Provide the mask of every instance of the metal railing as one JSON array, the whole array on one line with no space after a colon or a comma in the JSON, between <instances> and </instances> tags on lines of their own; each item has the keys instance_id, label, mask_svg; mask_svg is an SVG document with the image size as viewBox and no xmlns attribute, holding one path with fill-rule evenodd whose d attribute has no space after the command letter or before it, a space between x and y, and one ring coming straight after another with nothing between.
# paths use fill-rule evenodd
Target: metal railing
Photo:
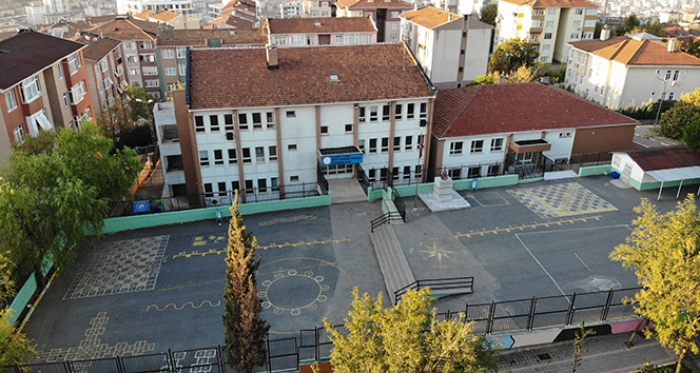
<instances>
[{"instance_id":1,"label":"metal railing","mask_svg":"<svg viewBox=\"0 0 700 373\"><path fill-rule=\"evenodd\" d=\"M471 294L473 291L473 287L474 277L455 277L453 278L430 279L418 280L394 292L394 305L398 304L404 294L410 289L415 290L419 290L423 288L429 287L432 292L439 293L446 290L465 289L465 291L460 294Z\"/></svg>"},{"instance_id":2,"label":"metal railing","mask_svg":"<svg viewBox=\"0 0 700 373\"><path fill-rule=\"evenodd\" d=\"M392 194L392 200L397 210L404 222L406 222L406 207L405 203L403 199L398 193L396 189L392 186L390 187Z\"/></svg>"},{"instance_id":3,"label":"metal railing","mask_svg":"<svg viewBox=\"0 0 700 373\"><path fill-rule=\"evenodd\" d=\"M371 231L369 232L373 233L375 228L388 223L391 223L392 220L397 220L401 219L402 220L403 218L400 213L396 212L389 212L385 214L378 217L371 221Z\"/></svg>"}]
</instances>

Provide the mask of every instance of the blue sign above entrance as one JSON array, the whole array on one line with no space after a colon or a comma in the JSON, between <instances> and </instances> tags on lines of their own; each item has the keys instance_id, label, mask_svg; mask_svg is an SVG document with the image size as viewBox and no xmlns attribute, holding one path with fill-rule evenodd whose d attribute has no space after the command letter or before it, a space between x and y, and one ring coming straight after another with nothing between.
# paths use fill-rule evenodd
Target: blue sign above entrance
<instances>
[{"instance_id":1,"label":"blue sign above entrance","mask_svg":"<svg viewBox=\"0 0 700 373\"><path fill-rule=\"evenodd\" d=\"M354 154L328 155L321 156L321 161L323 166L339 165L346 164L359 164L363 162L363 153L356 153Z\"/></svg>"}]
</instances>

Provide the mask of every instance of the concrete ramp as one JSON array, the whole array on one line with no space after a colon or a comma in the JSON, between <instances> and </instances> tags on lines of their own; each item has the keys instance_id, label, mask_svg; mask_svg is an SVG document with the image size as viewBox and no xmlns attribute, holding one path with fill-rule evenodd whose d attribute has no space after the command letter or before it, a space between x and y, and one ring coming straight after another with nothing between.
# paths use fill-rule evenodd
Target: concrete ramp
<instances>
[{"instance_id":1,"label":"concrete ramp","mask_svg":"<svg viewBox=\"0 0 700 373\"><path fill-rule=\"evenodd\" d=\"M329 188L332 194L331 196L333 204L340 203L364 201L368 201L368 198L357 179L352 178L350 179L336 179L328 180Z\"/></svg>"}]
</instances>

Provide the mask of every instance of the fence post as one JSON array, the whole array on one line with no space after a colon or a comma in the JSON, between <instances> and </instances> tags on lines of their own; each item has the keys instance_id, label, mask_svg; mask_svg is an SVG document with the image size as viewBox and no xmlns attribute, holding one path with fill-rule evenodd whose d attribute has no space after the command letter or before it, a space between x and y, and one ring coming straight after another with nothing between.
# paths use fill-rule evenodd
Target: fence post
<instances>
[{"instance_id":1,"label":"fence post","mask_svg":"<svg viewBox=\"0 0 700 373\"><path fill-rule=\"evenodd\" d=\"M267 368L268 373L272 373L271 359L270 348L270 342L269 337L267 340L266 338L267 350L268 370Z\"/></svg>"},{"instance_id":2,"label":"fence post","mask_svg":"<svg viewBox=\"0 0 700 373\"><path fill-rule=\"evenodd\" d=\"M175 372L176 370L176 368L174 360L171 349L169 348L167 352L168 358L169 371L171 372Z\"/></svg>"},{"instance_id":3,"label":"fence post","mask_svg":"<svg viewBox=\"0 0 700 373\"><path fill-rule=\"evenodd\" d=\"M320 340L319 333L320 327L316 327L314 330L314 361L319 361L319 348Z\"/></svg>"},{"instance_id":4,"label":"fence post","mask_svg":"<svg viewBox=\"0 0 700 373\"><path fill-rule=\"evenodd\" d=\"M67 361L65 362L63 362L64 370L65 372L69 372L69 373L73 372L72 365Z\"/></svg>"},{"instance_id":5,"label":"fence post","mask_svg":"<svg viewBox=\"0 0 700 373\"><path fill-rule=\"evenodd\" d=\"M575 311L575 307L574 306L576 297L576 293L574 292L571 300L569 309L567 313L567 318L565 326L566 325L571 325L571 324L573 320L573 312Z\"/></svg>"},{"instance_id":6,"label":"fence post","mask_svg":"<svg viewBox=\"0 0 700 373\"><path fill-rule=\"evenodd\" d=\"M494 318L495 302L492 302L489 308L489 311L487 323L487 333L490 334L492 333L493 321Z\"/></svg>"},{"instance_id":7,"label":"fence post","mask_svg":"<svg viewBox=\"0 0 700 373\"><path fill-rule=\"evenodd\" d=\"M530 331L532 330L532 327L534 319L535 306L536 302L536 298L534 295L531 300L530 308L528 317L527 330Z\"/></svg>"},{"instance_id":8,"label":"fence post","mask_svg":"<svg viewBox=\"0 0 700 373\"><path fill-rule=\"evenodd\" d=\"M608 293L608 294L603 312L602 314L601 321L605 321L607 318L608 313L612 299L613 293L613 289L610 289Z\"/></svg>"}]
</instances>

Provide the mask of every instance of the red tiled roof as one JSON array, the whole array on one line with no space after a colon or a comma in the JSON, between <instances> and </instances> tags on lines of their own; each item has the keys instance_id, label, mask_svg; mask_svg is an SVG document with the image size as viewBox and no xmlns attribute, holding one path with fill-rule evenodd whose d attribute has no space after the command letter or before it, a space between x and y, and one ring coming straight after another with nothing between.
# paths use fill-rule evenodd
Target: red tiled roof
<instances>
[{"instance_id":1,"label":"red tiled roof","mask_svg":"<svg viewBox=\"0 0 700 373\"><path fill-rule=\"evenodd\" d=\"M543 130L552 130L566 128L594 127L623 124L636 125L637 121L556 87L543 85L538 83L528 84L480 85L439 91L435 103L433 122L433 135L440 138Z\"/></svg>"},{"instance_id":2,"label":"red tiled roof","mask_svg":"<svg viewBox=\"0 0 700 373\"><path fill-rule=\"evenodd\" d=\"M346 7L352 9L367 9L376 8L380 9L384 8L413 9L413 4L406 2L402 0L339 0L335 3L337 7Z\"/></svg>"},{"instance_id":3,"label":"red tiled roof","mask_svg":"<svg viewBox=\"0 0 700 373\"><path fill-rule=\"evenodd\" d=\"M696 166L700 166L700 153L691 150L683 146L676 146L672 147L668 147L646 148L624 152L632 158L642 170L649 171Z\"/></svg>"},{"instance_id":4,"label":"red tiled roof","mask_svg":"<svg viewBox=\"0 0 700 373\"><path fill-rule=\"evenodd\" d=\"M351 102L426 97L431 96L431 91L413 59L402 43L392 44L324 47L278 48L279 69L271 70L267 68L265 48L245 49L196 49L191 52L191 81L189 85L192 109L302 105L341 102ZM339 80L334 82L330 80L330 75L337 75Z\"/></svg>"},{"instance_id":5,"label":"red tiled roof","mask_svg":"<svg viewBox=\"0 0 700 373\"><path fill-rule=\"evenodd\" d=\"M534 7L560 7L564 8L583 7L599 7L599 5L593 2L586 0L503 0L503 1L514 4L519 5L526 5Z\"/></svg>"},{"instance_id":6,"label":"red tiled roof","mask_svg":"<svg viewBox=\"0 0 700 373\"><path fill-rule=\"evenodd\" d=\"M289 34L302 33L306 34L325 33L366 32L375 32L377 31L371 19L367 17L330 17L326 18L305 18L269 19L268 22L271 34Z\"/></svg>"},{"instance_id":7,"label":"red tiled roof","mask_svg":"<svg viewBox=\"0 0 700 373\"><path fill-rule=\"evenodd\" d=\"M700 59L682 52L668 52L667 48L664 44L651 40L640 40L629 38L625 36L621 36L602 41L598 39L583 40L570 43L574 47L594 54L609 60L616 61L628 65L660 65L664 66L668 65L681 66L700 66Z\"/></svg>"},{"instance_id":8,"label":"red tiled roof","mask_svg":"<svg viewBox=\"0 0 700 373\"><path fill-rule=\"evenodd\" d=\"M460 19L462 16L459 14L449 12L431 6L427 6L420 9L402 14L400 17L423 27L431 29L438 26Z\"/></svg>"},{"instance_id":9,"label":"red tiled roof","mask_svg":"<svg viewBox=\"0 0 700 373\"><path fill-rule=\"evenodd\" d=\"M166 22L170 21L181 16L180 14L174 12L168 11L162 11L162 12L150 15L149 18L152 19L159 21Z\"/></svg>"},{"instance_id":10,"label":"red tiled roof","mask_svg":"<svg viewBox=\"0 0 700 373\"><path fill-rule=\"evenodd\" d=\"M122 41L156 39L159 24L152 22L135 19L128 17L117 17L117 18L99 25L90 29L91 32L96 33L102 32L102 35L114 38Z\"/></svg>"},{"instance_id":11,"label":"red tiled roof","mask_svg":"<svg viewBox=\"0 0 700 373\"><path fill-rule=\"evenodd\" d=\"M88 44L83 53L84 58L95 61L99 61L113 50L118 47L121 41L109 38L100 38L99 36L92 34L86 34L77 39L81 42Z\"/></svg>"},{"instance_id":12,"label":"red tiled roof","mask_svg":"<svg viewBox=\"0 0 700 373\"><path fill-rule=\"evenodd\" d=\"M262 29L229 29L180 29L164 30L160 32L157 41L157 46L207 46L207 39L220 39L223 46L230 45L250 44L262 46L268 43L267 36L265 36Z\"/></svg>"},{"instance_id":13,"label":"red tiled roof","mask_svg":"<svg viewBox=\"0 0 700 373\"><path fill-rule=\"evenodd\" d=\"M85 47L85 44L52 36L34 31L26 31L4 40L0 41L0 50L4 51L0 56L0 89L4 90L39 72L69 55Z\"/></svg>"}]
</instances>

